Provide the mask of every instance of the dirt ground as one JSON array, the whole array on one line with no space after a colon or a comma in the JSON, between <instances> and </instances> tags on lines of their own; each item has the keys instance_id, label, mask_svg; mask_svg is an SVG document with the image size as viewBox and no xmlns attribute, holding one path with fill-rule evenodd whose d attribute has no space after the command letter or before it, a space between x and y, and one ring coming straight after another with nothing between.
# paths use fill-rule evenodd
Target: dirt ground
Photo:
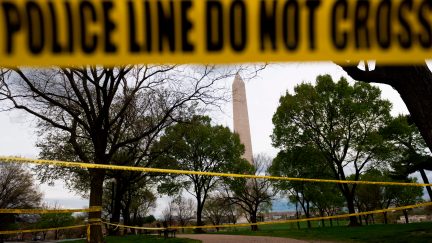
<instances>
[{"instance_id":1,"label":"dirt ground","mask_svg":"<svg viewBox=\"0 0 432 243\"><path fill-rule=\"evenodd\" d=\"M305 243L309 242L300 240L285 238L276 237L256 236L246 236L236 235L204 234L178 234L177 237L181 238L185 238L201 240L204 243Z\"/></svg>"}]
</instances>

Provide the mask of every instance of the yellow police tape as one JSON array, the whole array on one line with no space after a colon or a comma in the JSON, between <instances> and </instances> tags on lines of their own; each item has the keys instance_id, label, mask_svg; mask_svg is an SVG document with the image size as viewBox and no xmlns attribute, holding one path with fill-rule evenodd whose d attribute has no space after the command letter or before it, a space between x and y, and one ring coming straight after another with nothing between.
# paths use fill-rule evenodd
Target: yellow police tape
<instances>
[{"instance_id":1,"label":"yellow police tape","mask_svg":"<svg viewBox=\"0 0 432 243\"><path fill-rule=\"evenodd\" d=\"M19 230L1 231L0 230L0 235L10 234L23 233L28 233L39 232L46 231L59 230L68 229L79 228L86 227L86 225L78 225L74 226L58 227L54 228L38 229Z\"/></svg>"},{"instance_id":2,"label":"yellow police tape","mask_svg":"<svg viewBox=\"0 0 432 243\"><path fill-rule=\"evenodd\" d=\"M40 229L27 229L16 230L0 231L0 235L10 234L23 233L29 233L46 231L59 230L67 229L80 228L87 227L87 232L89 236L89 234L88 230L90 225L102 224L100 219L89 219L87 224L83 225L79 225L71 226L60 227Z\"/></svg>"},{"instance_id":3,"label":"yellow police tape","mask_svg":"<svg viewBox=\"0 0 432 243\"><path fill-rule=\"evenodd\" d=\"M121 170L128 171L149 172L154 173L177 174L189 174L211 176L224 177L247 178L293 181L304 182L332 183L345 184L360 184L379 185L402 186L415 186L417 187L432 186L432 184L420 183L389 182L367 181L336 180L326 179L295 178L291 177L268 176L260 175L238 174L213 172L191 171L181 170L138 167L124 166L112 165L96 164L73 162L50 160L33 159L13 157L4 156L0 156L0 162L19 163L25 163L44 164L65 167L75 167L91 169L98 169Z\"/></svg>"},{"instance_id":4,"label":"yellow police tape","mask_svg":"<svg viewBox=\"0 0 432 243\"><path fill-rule=\"evenodd\" d=\"M101 207L89 207L91 208L81 209L0 209L0 214L43 214L60 213L64 213L83 212L97 212L101 211Z\"/></svg>"},{"instance_id":5,"label":"yellow police tape","mask_svg":"<svg viewBox=\"0 0 432 243\"><path fill-rule=\"evenodd\" d=\"M374 214L388 212L404 210L415 208L428 206L432 206L432 202L426 202L428 203L423 203L412 205L398 207L378 210L363 212L347 214L330 216L309 218L296 219L276 221L261 222L255 223L231 224L212 225L198 226L186 226L180 227L182 226L166 227L169 229L186 229L207 228L217 228L240 227L246 227L254 225L262 225L279 224L299 222L312 221L332 219L342 218L346 218L352 216L356 216ZM106 222L102 222L105 224L120 227L137 229L154 230L162 230L167 228L136 227L138 226L127 226L118 224L114 224Z\"/></svg>"},{"instance_id":6,"label":"yellow police tape","mask_svg":"<svg viewBox=\"0 0 432 243\"><path fill-rule=\"evenodd\" d=\"M274 221L253 223L235 224L210 225L202 226L180 226L168 227L168 229L184 229L207 228L216 228L239 227L246 227L254 225L263 225L278 224L299 222L312 221L332 219L342 218L346 218L352 216L356 216L373 214L396 211L405 210L415 208L428 206L432 206L432 202L428 202L426 203L421 203L413 205L404 206L392 208L371 211L348 214L330 216L309 218ZM114 224L107 222L102 221L99 219L89 219L89 223L85 225L81 225L61 227L41 229L17 230L4 231L0 231L0 235L22 233L28 233L46 231L68 229L76 228L87 227L88 238L90 235L90 224L98 224L102 223L108 225L119 227L138 229L151 230L163 230L167 228L155 227L147 227L129 226L118 224Z\"/></svg>"},{"instance_id":7,"label":"yellow police tape","mask_svg":"<svg viewBox=\"0 0 432 243\"><path fill-rule=\"evenodd\" d=\"M132 226L128 226L120 224L109 223L109 222L104 221L101 223L108 225L115 226L116 228L121 227L134 229L149 230L163 230L167 228L159 227L146 227ZM168 228L173 228L171 227L170 227Z\"/></svg>"},{"instance_id":8,"label":"yellow police tape","mask_svg":"<svg viewBox=\"0 0 432 243\"><path fill-rule=\"evenodd\" d=\"M330 60L342 62L346 60L376 60L382 63L422 63L431 57L432 39L430 16L432 12L432 3L428 0L398 1L376 0L289 0L196 0L167 1L161 0L130 0L126 1L90 0L86 1L72 0L40 0L36 1L16 0L0 0L0 14L2 21L0 28L0 65L122 65L146 63L223 63L289 61L309 61Z\"/></svg>"}]
</instances>

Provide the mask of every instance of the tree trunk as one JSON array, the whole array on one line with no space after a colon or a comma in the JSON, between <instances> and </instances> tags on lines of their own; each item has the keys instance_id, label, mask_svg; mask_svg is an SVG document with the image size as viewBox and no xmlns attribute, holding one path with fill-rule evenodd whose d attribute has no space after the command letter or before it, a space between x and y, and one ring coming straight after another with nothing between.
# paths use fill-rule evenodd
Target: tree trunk
<instances>
[{"instance_id":1,"label":"tree trunk","mask_svg":"<svg viewBox=\"0 0 432 243\"><path fill-rule=\"evenodd\" d=\"M307 222L308 229L311 229L312 227L311 222L309 219ZM307 218L309 218L308 215Z\"/></svg>"},{"instance_id":2,"label":"tree trunk","mask_svg":"<svg viewBox=\"0 0 432 243\"><path fill-rule=\"evenodd\" d=\"M388 224L387 213L388 212L384 212L383 214L384 218L384 224Z\"/></svg>"},{"instance_id":3,"label":"tree trunk","mask_svg":"<svg viewBox=\"0 0 432 243\"><path fill-rule=\"evenodd\" d=\"M304 209L305 213L306 218L310 218L310 205L308 200L306 203L306 209L305 211ZM307 224L309 229L313 228L312 227L310 219L309 221L308 219Z\"/></svg>"},{"instance_id":4,"label":"tree trunk","mask_svg":"<svg viewBox=\"0 0 432 243\"><path fill-rule=\"evenodd\" d=\"M420 169L419 171L421 175L422 179L425 184L429 184L429 181L424 169ZM430 186L426 186L426 189L428 193L430 200L431 202L432 200L432 190Z\"/></svg>"},{"instance_id":5,"label":"tree trunk","mask_svg":"<svg viewBox=\"0 0 432 243\"><path fill-rule=\"evenodd\" d=\"M350 214L351 214L355 213L354 198L354 197L349 194L351 193L344 193L345 197L347 201L347 205L349 213ZM349 217L350 223L349 221L349 226L353 227L357 226L361 226L360 225L357 220L357 217L355 216L351 216Z\"/></svg>"},{"instance_id":6,"label":"tree trunk","mask_svg":"<svg viewBox=\"0 0 432 243\"><path fill-rule=\"evenodd\" d=\"M98 206L102 206L102 201L103 183L105 175L105 171L98 169L90 169L91 182L90 183L90 195L89 206L91 207ZM99 221L101 220L101 212L89 212L89 216L90 230L90 237L88 235L89 243L100 243L104 242L102 230L102 226Z\"/></svg>"},{"instance_id":7,"label":"tree trunk","mask_svg":"<svg viewBox=\"0 0 432 243\"><path fill-rule=\"evenodd\" d=\"M333 228L333 223L331 218L329 220L331 228L332 226Z\"/></svg>"},{"instance_id":8,"label":"tree trunk","mask_svg":"<svg viewBox=\"0 0 432 243\"><path fill-rule=\"evenodd\" d=\"M360 220L358 222L361 226L363 224L362 220L362 216L361 215L357 218Z\"/></svg>"},{"instance_id":9,"label":"tree trunk","mask_svg":"<svg viewBox=\"0 0 432 243\"><path fill-rule=\"evenodd\" d=\"M256 212L251 212L250 217L251 224L252 223L257 223L257 214ZM251 230L254 231L258 231L258 225L251 225Z\"/></svg>"},{"instance_id":10,"label":"tree trunk","mask_svg":"<svg viewBox=\"0 0 432 243\"><path fill-rule=\"evenodd\" d=\"M127 225L131 225L130 208L131 203L131 199L130 197L126 200L126 204L125 202L124 208L122 208L123 214L124 224ZM171 225L172 222L167 222Z\"/></svg>"},{"instance_id":11,"label":"tree trunk","mask_svg":"<svg viewBox=\"0 0 432 243\"><path fill-rule=\"evenodd\" d=\"M298 203L299 202L296 202L296 218L299 219ZM297 221L297 228L300 229L300 223L301 222Z\"/></svg>"},{"instance_id":12,"label":"tree trunk","mask_svg":"<svg viewBox=\"0 0 432 243\"><path fill-rule=\"evenodd\" d=\"M409 224L408 210L402 210L404 215L406 224Z\"/></svg>"},{"instance_id":13,"label":"tree trunk","mask_svg":"<svg viewBox=\"0 0 432 243\"><path fill-rule=\"evenodd\" d=\"M203 204L202 206L199 200L197 204L197 209L196 213L197 217L197 226L203 226L204 224L202 220L202 218ZM204 233L205 231L201 228L196 228L195 231L195 233Z\"/></svg>"},{"instance_id":14,"label":"tree trunk","mask_svg":"<svg viewBox=\"0 0 432 243\"><path fill-rule=\"evenodd\" d=\"M122 183L120 179L116 178L115 188L113 192L114 203L113 205L112 214L112 218L110 219L110 223L114 224L118 224L120 223L121 205L122 195L123 197L122 188ZM112 235L118 235L119 233L119 227L113 226L109 228L109 234Z\"/></svg>"},{"instance_id":15,"label":"tree trunk","mask_svg":"<svg viewBox=\"0 0 432 243\"><path fill-rule=\"evenodd\" d=\"M324 214L324 211L322 210L320 210L320 216L322 217L326 216ZM325 227L325 220L323 219L321 219L322 227Z\"/></svg>"},{"instance_id":16,"label":"tree trunk","mask_svg":"<svg viewBox=\"0 0 432 243\"><path fill-rule=\"evenodd\" d=\"M129 210L126 205L125 209L124 207L123 209L123 213L124 225L131 225L130 220L131 222L130 218L130 214ZM129 228L125 228L124 230L124 234L128 235ZM133 230L131 229L130 229L131 231ZM170 225L170 222L169 223Z\"/></svg>"}]
</instances>

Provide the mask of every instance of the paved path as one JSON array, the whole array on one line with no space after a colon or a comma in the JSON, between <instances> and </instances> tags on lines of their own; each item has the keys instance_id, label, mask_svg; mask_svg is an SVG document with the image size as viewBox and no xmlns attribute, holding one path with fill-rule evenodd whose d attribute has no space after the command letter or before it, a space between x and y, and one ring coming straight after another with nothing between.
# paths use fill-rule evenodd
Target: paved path
<instances>
[{"instance_id":1,"label":"paved path","mask_svg":"<svg viewBox=\"0 0 432 243\"><path fill-rule=\"evenodd\" d=\"M254 236L232 235L210 234L178 234L177 237L180 238L185 238L201 240L204 243L307 243L307 241L285 238L276 237L258 236Z\"/></svg>"}]
</instances>

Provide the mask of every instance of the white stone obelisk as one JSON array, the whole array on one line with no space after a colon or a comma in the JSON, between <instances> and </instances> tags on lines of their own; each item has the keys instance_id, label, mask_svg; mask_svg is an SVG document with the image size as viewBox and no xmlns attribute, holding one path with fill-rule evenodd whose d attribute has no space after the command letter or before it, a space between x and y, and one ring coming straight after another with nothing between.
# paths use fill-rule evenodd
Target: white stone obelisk
<instances>
[{"instance_id":1,"label":"white stone obelisk","mask_svg":"<svg viewBox=\"0 0 432 243\"><path fill-rule=\"evenodd\" d=\"M234 81L232 85L233 110L234 132L238 133L240 138L241 143L245 145L245 152L242 157L247 160L249 163L253 164L253 158L250 129L248 113L246 92L245 87L245 83L237 72Z\"/></svg>"}]
</instances>

